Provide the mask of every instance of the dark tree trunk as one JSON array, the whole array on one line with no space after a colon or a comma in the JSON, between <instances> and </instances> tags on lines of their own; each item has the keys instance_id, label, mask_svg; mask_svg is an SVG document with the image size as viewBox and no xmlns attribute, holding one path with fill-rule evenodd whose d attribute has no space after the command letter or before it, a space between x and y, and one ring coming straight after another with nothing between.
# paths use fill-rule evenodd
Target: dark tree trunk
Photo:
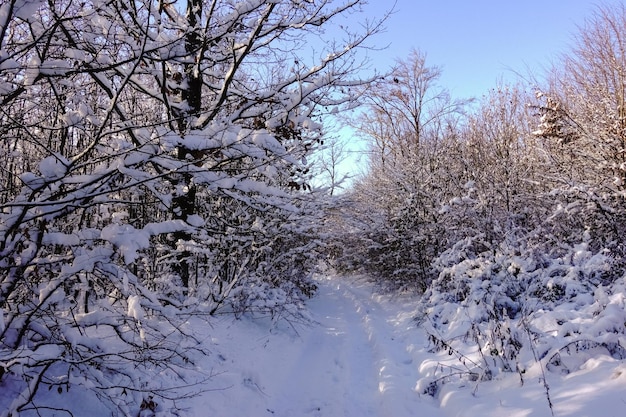
<instances>
[{"instance_id":1,"label":"dark tree trunk","mask_svg":"<svg viewBox=\"0 0 626 417\"><path fill-rule=\"evenodd\" d=\"M198 24L201 20L202 10L202 0L187 0L187 19L189 30L185 38L185 47L189 62L185 63L184 69L187 85L181 92L181 100L188 105L188 110L181 115L178 121L180 133L183 138L188 132L191 119L199 114L201 110L202 86L202 78L198 66L201 59L202 40L199 34ZM180 192L173 199L173 206L174 218L185 221L196 212L196 190L189 174L183 172L180 177L183 186L178 188ZM174 268L180 277L184 288L188 288L190 280L190 267L189 260L190 254L187 250L179 254ZM183 145L177 149L177 157L182 160L186 160L192 151ZM173 234L174 246L179 240L186 241L191 239L189 232L178 232Z\"/></svg>"}]
</instances>

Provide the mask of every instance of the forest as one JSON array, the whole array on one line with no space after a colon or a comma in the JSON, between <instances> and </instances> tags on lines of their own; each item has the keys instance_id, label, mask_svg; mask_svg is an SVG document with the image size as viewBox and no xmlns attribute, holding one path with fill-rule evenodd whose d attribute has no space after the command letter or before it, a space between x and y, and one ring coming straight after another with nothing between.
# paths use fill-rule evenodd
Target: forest
<instances>
[{"instance_id":1,"label":"forest","mask_svg":"<svg viewBox=\"0 0 626 417\"><path fill-rule=\"evenodd\" d=\"M150 408L152 398L185 399L184 380L201 357L212 355L184 325L192 317L269 317L272 322L300 320L309 300L317 296L316 277L329 274L366 276L384 293L412 294L419 312L414 323L428 332L432 348L457 356L463 368L424 383L423 392L433 396L452 378L486 381L508 372L523 376L527 352L546 367L568 372L563 357L571 351L603 352L617 359L626 359L626 7L600 7L583 23L572 47L541 77L496 86L479 99L456 100L439 81L442 69L428 64L425 52L415 49L383 73L371 72L361 52L370 50L387 17L361 19L362 0L80 0L7 0L0 4L0 390L13 393L0 416L45 415L63 411L46 404L46 393L83 385L115 415L135 415ZM337 173L345 150L330 126L344 123L369 144L366 172L348 181ZM546 311L562 314L554 331L543 330L536 322ZM339 26L341 37L324 29L345 18L361 18L360 25ZM460 346L477 346L482 362L469 364Z\"/></svg>"}]
</instances>

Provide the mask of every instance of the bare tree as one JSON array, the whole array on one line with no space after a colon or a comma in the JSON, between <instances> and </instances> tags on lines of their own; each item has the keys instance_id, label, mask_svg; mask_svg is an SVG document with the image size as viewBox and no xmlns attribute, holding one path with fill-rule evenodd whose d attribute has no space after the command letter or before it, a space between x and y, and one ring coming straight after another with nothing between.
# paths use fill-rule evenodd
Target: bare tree
<instances>
[{"instance_id":1,"label":"bare tree","mask_svg":"<svg viewBox=\"0 0 626 417\"><path fill-rule=\"evenodd\" d=\"M372 84L364 95L366 104L357 122L357 129L372 142L375 153L379 154L382 162L390 158L410 157L411 153L418 153L422 142L436 141L447 123L455 123L451 120L462 110L467 101L452 99L448 91L437 84L441 74L441 68L426 65L426 55L414 49L406 59L398 60L388 75Z\"/></svg>"},{"instance_id":2,"label":"bare tree","mask_svg":"<svg viewBox=\"0 0 626 417\"><path fill-rule=\"evenodd\" d=\"M343 189L350 178L356 176L357 163L356 159L350 157L348 146L348 142L349 138L336 136L337 137L329 137L325 138L323 148L315 162L314 167L317 172L317 180L322 188L327 188L330 196L336 195L337 191Z\"/></svg>"}]
</instances>

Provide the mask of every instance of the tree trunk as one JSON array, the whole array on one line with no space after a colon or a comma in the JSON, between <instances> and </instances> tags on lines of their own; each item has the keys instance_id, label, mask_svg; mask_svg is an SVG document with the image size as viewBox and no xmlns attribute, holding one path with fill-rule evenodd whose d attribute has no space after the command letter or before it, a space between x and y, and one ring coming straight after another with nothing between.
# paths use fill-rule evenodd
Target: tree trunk
<instances>
[{"instance_id":1,"label":"tree trunk","mask_svg":"<svg viewBox=\"0 0 626 417\"><path fill-rule=\"evenodd\" d=\"M178 121L181 137L185 136L188 132L191 119L199 114L201 110L202 86L202 78L198 66L201 59L202 40L199 34L198 24L201 20L202 12L202 0L188 0L186 14L188 25L188 31L185 37L185 46L188 61L184 65L184 70L187 83L181 94L182 101L187 104L188 110L181 113ZM180 177L181 182L178 193L173 199L173 206L174 218L185 221L196 212L196 190L191 181L191 176L187 173L183 172ZM179 274L184 288L188 288L190 280L190 267L189 262L190 252L182 251L177 257L177 262L174 267L175 271ZM186 242L192 238L188 232L181 231L173 234L174 246L181 240ZM184 161L192 151L182 144L177 151L177 158Z\"/></svg>"}]
</instances>

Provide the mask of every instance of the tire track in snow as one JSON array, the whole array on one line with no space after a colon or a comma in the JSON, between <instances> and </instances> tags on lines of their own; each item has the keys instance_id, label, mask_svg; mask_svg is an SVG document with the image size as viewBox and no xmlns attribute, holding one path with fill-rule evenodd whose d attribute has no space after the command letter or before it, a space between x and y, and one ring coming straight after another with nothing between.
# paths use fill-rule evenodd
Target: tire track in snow
<instances>
[{"instance_id":1,"label":"tire track in snow","mask_svg":"<svg viewBox=\"0 0 626 417\"><path fill-rule=\"evenodd\" d=\"M316 299L311 302L311 310L319 324L315 328L303 335L302 350L292 363L286 364L290 369L282 383L283 388L276 400L276 408L269 407L277 417L320 416L346 416L363 417L380 415L373 401L364 401L363 390L372 391L376 389L375 375L370 367L362 365L374 361L366 342L366 335L355 332L352 326L356 318L351 306L342 295L341 291L323 283Z\"/></svg>"},{"instance_id":2,"label":"tire track in snow","mask_svg":"<svg viewBox=\"0 0 626 417\"><path fill-rule=\"evenodd\" d=\"M407 417L419 415L419 411L425 407L415 389L417 381L420 377L418 367L421 360L416 354L416 343L423 346L423 340L408 340L409 335L418 338L419 334L411 323L413 315L411 306L404 306L397 303L378 301L383 297L378 297L372 294L371 286L357 283L346 284L346 297L350 299L354 305L357 312L361 317L361 323L363 330L367 335L370 348L374 353L376 360L378 391L381 397L381 416Z\"/></svg>"},{"instance_id":3,"label":"tire track in snow","mask_svg":"<svg viewBox=\"0 0 626 417\"><path fill-rule=\"evenodd\" d=\"M286 364L290 369L282 383L281 398L276 398L276 411L272 412L279 417L317 416L392 417L418 416L425 407L430 408L413 389L419 377L419 358L414 356L417 350L415 344L421 342L408 340L408 335L417 333L403 331L401 325L407 326L411 315L410 308L398 304L380 301L371 294L371 286L337 279L320 282L318 295L310 304L310 310L320 325L303 335L302 351L293 362Z\"/></svg>"}]
</instances>

